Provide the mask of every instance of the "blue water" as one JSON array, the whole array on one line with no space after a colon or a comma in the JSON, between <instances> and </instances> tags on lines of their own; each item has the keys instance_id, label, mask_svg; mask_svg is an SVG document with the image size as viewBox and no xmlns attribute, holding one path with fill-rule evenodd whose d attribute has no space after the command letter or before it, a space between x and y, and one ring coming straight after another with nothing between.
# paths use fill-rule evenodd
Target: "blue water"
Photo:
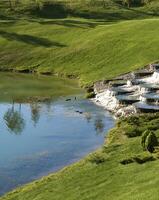
<instances>
[{"instance_id":1,"label":"blue water","mask_svg":"<svg viewBox=\"0 0 159 200\"><path fill-rule=\"evenodd\" d=\"M91 102L80 97L71 101L66 101L66 98L59 97L55 100L49 101L49 103L40 103L36 102L19 104L15 102L11 103L4 102L0 103L0 195L20 185L31 181L42 176L55 171L69 164L78 160L101 145L104 141L105 133L114 126L114 121L111 114L98 107Z\"/></svg>"}]
</instances>

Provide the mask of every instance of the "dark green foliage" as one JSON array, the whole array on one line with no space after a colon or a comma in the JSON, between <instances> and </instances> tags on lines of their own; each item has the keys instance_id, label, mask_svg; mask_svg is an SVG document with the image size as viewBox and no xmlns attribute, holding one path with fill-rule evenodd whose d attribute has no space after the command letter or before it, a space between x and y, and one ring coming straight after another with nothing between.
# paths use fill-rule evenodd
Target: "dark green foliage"
<instances>
[{"instance_id":1,"label":"dark green foliage","mask_svg":"<svg viewBox=\"0 0 159 200\"><path fill-rule=\"evenodd\" d=\"M93 87L89 87L86 89L87 93L89 93L94 92L94 88Z\"/></svg>"},{"instance_id":2,"label":"dark green foliage","mask_svg":"<svg viewBox=\"0 0 159 200\"><path fill-rule=\"evenodd\" d=\"M144 132L148 130L151 131L155 131L159 129L159 114L157 113L155 114L151 114L143 115L143 114L136 116L132 116L127 118L123 118L117 123L118 127L121 127L126 135L129 137L132 137L141 136L143 133Z\"/></svg>"},{"instance_id":3,"label":"dark green foliage","mask_svg":"<svg viewBox=\"0 0 159 200\"><path fill-rule=\"evenodd\" d=\"M92 163L99 164L103 163L106 159L105 160L104 154L100 153L102 152L98 153L100 152L96 152L89 155L91 156L88 157L88 161Z\"/></svg>"},{"instance_id":4,"label":"dark green foliage","mask_svg":"<svg viewBox=\"0 0 159 200\"><path fill-rule=\"evenodd\" d=\"M138 155L128 158L124 159L121 161L119 162L124 165L125 165L129 164L134 163L134 162L139 164L143 164L147 162L153 161L157 160L152 156L148 155L144 155L140 154L142 155Z\"/></svg>"},{"instance_id":5,"label":"dark green foliage","mask_svg":"<svg viewBox=\"0 0 159 200\"><path fill-rule=\"evenodd\" d=\"M86 94L86 98L95 98L95 96L96 96L94 92L91 92Z\"/></svg>"},{"instance_id":6,"label":"dark green foliage","mask_svg":"<svg viewBox=\"0 0 159 200\"><path fill-rule=\"evenodd\" d=\"M156 135L152 132L150 132L147 137L145 142L145 146L147 150L151 153L153 153L154 149L154 147L158 145L158 143Z\"/></svg>"},{"instance_id":7,"label":"dark green foliage","mask_svg":"<svg viewBox=\"0 0 159 200\"><path fill-rule=\"evenodd\" d=\"M131 116L130 118L126 118L125 121L132 125L136 125L134 126L139 125L139 117L137 116Z\"/></svg>"},{"instance_id":8,"label":"dark green foliage","mask_svg":"<svg viewBox=\"0 0 159 200\"><path fill-rule=\"evenodd\" d=\"M138 157L133 157L133 159L136 163L141 164L143 164L147 162L153 161L157 160L152 156L142 156L144 157L136 156Z\"/></svg>"},{"instance_id":9,"label":"dark green foliage","mask_svg":"<svg viewBox=\"0 0 159 200\"><path fill-rule=\"evenodd\" d=\"M141 133L138 127L134 126L128 126L127 125L125 134L129 137L136 137L141 135Z\"/></svg>"},{"instance_id":10,"label":"dark green foliage","mask_svg":"<svg viewBox=\"0 0 159 200\"><path fill-rule=\"evenodd\" d=\"M133 163L135 161L131 158L126 158L128 159L125 159L119 162L122 164L125 165Z\"/></svg>"},{"instance_id":11,"label":"dark green foliage","mask_svg":"<svg viewBox=\"0 0 159 200\"><path fill-rule=\"evenodd\" d=\"M148 136L150 132L151 131L147 130L143 132L141 139L141 144L143 148L143 150L146 150L145 144L147 136Z\"/></svg>"}]
</instances>

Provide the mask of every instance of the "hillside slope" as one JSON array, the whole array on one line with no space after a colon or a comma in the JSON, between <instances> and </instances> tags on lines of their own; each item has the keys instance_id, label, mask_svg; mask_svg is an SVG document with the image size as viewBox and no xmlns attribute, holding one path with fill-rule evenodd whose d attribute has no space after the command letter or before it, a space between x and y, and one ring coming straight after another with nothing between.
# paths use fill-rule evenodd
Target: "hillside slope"
<instances>
[{"instance_id":1,"label":"hillside slope","mask_svg":"<svg viewBox=\"0 0 159 200\"><path fill-rule=\"evenodd\" d=\"M23 14L19 11L15 11L13 15L7 14L8 18L1 17L0 24L0 66L1 70L14 69L28 71L26 70L56 74L79 77L83 85L101 79L111 78L122 73L132 70L159 59L158 52L159 48L157 44L159 43L159 37L158 33L159 29L159 21L155 13L150 14L150 10L146 7L128 9L124 7L121 8L115 4L112 4L111 9L105 8L95 7L89 7L89 10L85 11L88 15L81 14L81 18L73 16L61 18L58 16L55 20L52 15L48 15L49 19L44 16L24 15L23 18L20 14L19 19L17 13ZM82 13L83 6L79 11ZM76 6L74 12L78 10ZM153 8L152 3L151 8ZM92 9L94 10L92 14Z\"/></svg>"},{"instance_id":2,"label":"hillside slope","mask_svg":"<svg viewBox=\"0 0 159 200\"><path fill-rule=\"evenodd\" d=\"M106 24L102 24L76 19L66 19L62 20L53 20L36 22L20 21L10 24L10 27L6 29L6 22L2 22L0 29L0 43L1 47L0 54L0 64L1 68L15 68L19 69L36 68L35 71L42 72L48 72L79 76L84 83L89 83L93 81L105 78L111 78L122 73L132 70L159 59L158 53L159 49L158 45L159 41L159 20L155 19L137 20Z\"/></svg>"}]
</instances>

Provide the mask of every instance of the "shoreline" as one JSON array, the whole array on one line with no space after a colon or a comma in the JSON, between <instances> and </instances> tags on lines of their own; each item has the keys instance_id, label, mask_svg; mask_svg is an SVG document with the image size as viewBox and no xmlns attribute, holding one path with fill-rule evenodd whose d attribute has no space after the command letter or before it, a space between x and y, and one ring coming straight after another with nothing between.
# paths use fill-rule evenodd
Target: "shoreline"
<instances>
[{"instance_id":1,"label":"shoreline","mask_svg":"<svg viewBox=\"0 0 159 200\"><path fill-rule=\"evenodd\" d=\"M95 151L97 151L97 149L101 148L102 145L103 147L105 140L103 136L102 143L103 144L95 145L95 147L93 146L89 152L83 153L85 154L81 156L73 161L69 162L67 165L63 165L63 166L58 168L55 170L50 171L50 172L45 174L42 176L36 177L38 178L33 178L33 180L21 185L20 187L26 187L24 186L38 180L39 179L46 177L44 176L49 176L50 174L54 174L62 170L63 168L68 167L73 164L77 162L81 162L79 161L83 159L86 157L90 154ZM2 197L7 194L13 191L14 190L18 189L19 187L17 188L16 186L14 189L9 191L10 192L7 192L0 196Z\"/></svg>"}]
</instances>

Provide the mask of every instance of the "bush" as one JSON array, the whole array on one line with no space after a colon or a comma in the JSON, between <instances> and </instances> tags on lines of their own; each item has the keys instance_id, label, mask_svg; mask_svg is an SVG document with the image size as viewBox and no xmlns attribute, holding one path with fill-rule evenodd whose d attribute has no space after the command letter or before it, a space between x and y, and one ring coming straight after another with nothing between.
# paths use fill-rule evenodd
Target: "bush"
<instances>
[{"instance_id":1,"label":"bush","mask_svg":"<svg viewBox=\"0 0 159 200\"><path fill-rule=\"evenodd\" d=\"M94 92L94 88L93 87L89 87L86 89L87 93L89 93Z\"/></svg>"},{"instance_id":2,"label":"bush","mask_svg":"<svg viewBox=\"0 0 159 200\"><path fill-rule=\"evenodd\" d=\"M133 157L133 159L136 163L140 164L144 164L144 163L156 160L153 156L148 155L146 156L141 156Z\"/></svg>"},{"instance_id":3,"label":"bush","mask_svg":"<svg viewBox=\"0 0 159 200\"><path fill-rule=\"evenodd\" d=\"M90 154L90 156L88 157L88 161L92 163L99 164L103 163L106 159L105 158L103 154L98 152L97 152Z\"/></svg>"},{"instance_id":4,"label":"bush","mask_svg":"<svg viewBox=\"0 0 159 200\"><path fill-rule=\"evenodd\" d=\"M133 163L142 164L147 163L145 162L155 161L156 160L153 156L146 154L148 153L145 154L146 153L138 155L128 158L124 159L121 161L119 162L124 165L125 165Z\"/></svg>"},{"instance_id":5,"label":"bush","mask_svg":"<svg viewBox=\"0 0 159 200\"><path fill-rule=\"evenodd\" d=\"M145 144L147 136L149 135L150 131L147 130L143 132L141 139L141 144L143 148L143 150L146 150Z\"/></svg>"},{"instance_id":6,"label":"bush","mask_svg":"<svg viewBox=\"0 0 159 200\"><path fill-rule=\"evenodd\" d=\"M128 126L127 125L125 134L129 137L131 138L132 137L136 137L141 135L141 133L137 127L133 126Z\"/></svg>"},{"instance_id":7,"label":"bush","mask_svg":"<svg viewBox=\"0 0 159 200\"><path fill-rule=\"evenodd\" d=\"M156 135L152 132L150 132L146 138L145 145L146 149L151 153L153 153L155 145L156 146L158 146L158 141Z\"/></svg>"},{"instance_id":8,"label":"bush","mask_svg":"<svg viewBox=\"0 0 159 200\"><path fill-rule=\"evenodd\" d=\"M87 93L86 96L86 98L95 98L95 96L96 96L94 92L90 92L92 93Z\"/></svg>"},{"instance_id":9,"label":"bush","mask_svg":"<svg viewBox=\"0 0 159 200\"><path fill-rule=\"evenodd\" d=\"M128 159L125 159L119 162L122 164L125 165L133 163L135 161L131 158L126 158Z\"/></svg>"}]
</instances>

